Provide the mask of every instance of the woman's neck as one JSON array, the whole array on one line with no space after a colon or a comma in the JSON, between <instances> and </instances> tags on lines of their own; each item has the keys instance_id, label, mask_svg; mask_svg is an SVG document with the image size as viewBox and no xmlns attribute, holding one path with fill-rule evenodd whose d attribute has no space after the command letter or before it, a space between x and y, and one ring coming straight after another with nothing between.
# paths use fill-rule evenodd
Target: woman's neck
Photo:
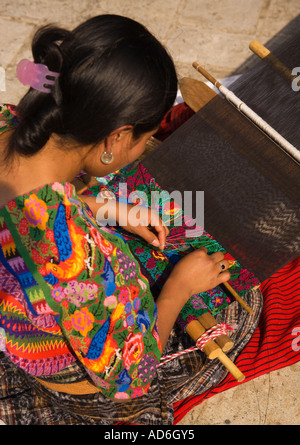
<instances>
[{"instance_id":1,"label":"woman's neck","mask_svg":"<svg viewBox=\"0 0 300 445\"><path fill-rule=\"evenodd\" d=\"M71 182L82 169L82 161L85 149L84 147L76 148L63 147L58 142L56 137L51 136L45 146L37 153L29 157L16 154L13 159L10 160L9 164L1 162L0 181L0 206L4 205L10 200L45 184L55 182ZM4 154L8 140L5 134L0 139L0 159L4 159Z\"/></svg>"}]
</instances>

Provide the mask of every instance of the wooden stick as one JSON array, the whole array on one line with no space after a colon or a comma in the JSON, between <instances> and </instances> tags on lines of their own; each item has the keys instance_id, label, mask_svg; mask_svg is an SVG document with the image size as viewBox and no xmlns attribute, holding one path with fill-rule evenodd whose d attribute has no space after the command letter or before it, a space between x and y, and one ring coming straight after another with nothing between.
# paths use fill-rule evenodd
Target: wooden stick
<instances>
[{"instance_id":1,"label":"wooden stick","mask_svg":"<svg viewBox=\"0 0 300 445\"><path fill-rule=\"evenodd\" d=\"M209 340L203 348L203 352L211 359L218 358L221 362L238 382L244 381L245 377L242 373L237 367L225 354L217 345L213 340ZM206 330L202 324L198 320L194 320L188 324L186 328L187 333L192 337L194 341L197 341L200 336L204 334Z\"/></svg>"},{"instance_id":2,"label":"wooden stick","mask_svg":"<svg viewBox=\"0 0 300 445\"><path fill-rule=\"evenodd\" d=\"M250 307L238 294L229 284L228 282L224 282L223 284L232 295L241 305L244 309L246 309L249 314L252 314L253 312L253 311ZM197 248L193 247L195 251L195 249Z\"/></svg>"},{"instance_id":3,"label":"wooden stick","mask_svg":"<svg viewBox=\"0 0 300 445\"><path fill-rule=\"evenodd\" d=\"M214 340L219 347L225 352L227 352L232 349L234 345L233 341L226 334L222 334L217 337ZM207 330L218 324L217 320L214 318L210 312L209 312L202 314L198 319L201 325Z\"/></svg>"},{"instance_id":4,"label":"wooden stick","mask_svg":"<svg viewBox=\"0 0 300 445\"><path fill-rule=\"evenodd\" d=\"M253 314L253 310L252 309L238 294L231 286L228 282L224 282L223 284L226 288L232 295L240 304L249 314Z\"/></svg>"},{"instance_id":5,"label":"wooden stick","mask_svg":"<svg viewBox=\"0 0 300 445\"><path fill-rule=\"evenodd\" d=\"M187 324L186 331L191 337L195 342L205 333L205 328L200 324L198 320L196 320L196 319ZM220 347L212 340L208 340L204 347L203 346L203 351L207 356L209 359L213 359L219 356L220 352L222 352Z\"/></svg>"},{"instance_id":6,"label":"wooden stick","mask_svg":"<svg viewBox=\"0 0 300 445\"><path fill-rule=\"evenodd\" d=\"M244 374L240 371L236 365L230 360L224 352L220 349L218 353L217 358L221 361L228 371L232 374L235 379L239 382L243 381L245 378ZM199 324L204 328L198 319Z\"/></svg>"},{"instance_id":7,"label":"wooden stick","mask_svg":"<svg viewBox=\"0 0 300 445\"><path fill-rule=\"evenodd\" d=\"M226 368L233 376L238 382L245 380L245 376L239 369L227 356L222 350L221 352L218 356L218 358Z\"/></svg>"},{"instance_id":8,"label":"wooden stick","mask_svg":"<svg viewBox=\"0 0 300 445\"><path fill-rule=\"evenodd\" d=\"M208 80L218 89L223 85L209 73L201 66L196 62L193 62L192 66L199 72Z\"/></svg>"},{"instance_id":9,"label":"wooden stick","mask_svg":"<svg viewBox=\"0 0 300 445\"><path fill-rule=\"evenodd\" d=\"M286 80L290 83L298 76L293 75L290 69L288 68L275 56L263 45L257 40L253 40L249 46L250 50L264 61L269 64L271 68L279 74Z\"/></svg>"}]
</instances>

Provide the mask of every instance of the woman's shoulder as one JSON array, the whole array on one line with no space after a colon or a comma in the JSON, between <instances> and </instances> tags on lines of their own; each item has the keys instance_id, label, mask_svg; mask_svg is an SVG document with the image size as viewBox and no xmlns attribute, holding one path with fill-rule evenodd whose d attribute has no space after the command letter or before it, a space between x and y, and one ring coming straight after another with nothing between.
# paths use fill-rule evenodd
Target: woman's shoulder
<instances>
[{"instance_id":1,"label":"woman's shoulder","mask_svg":"<svg viewBox=\"0 0 300 445\"><path fill-rule=\"evenodd\" d=\"M60 202L67 198L72 198L77 196L75 187L71 183L65 182L55 182L48 184L44 184L40 186L34 188L24 193L21 193L14 198L9 200L4 204L0 208L0 212L5 208L11 213L14 208L24 212L23 208L30 205L30 203L36 203L37 208L41 206L46 209L46 208L50 207L54 209ZM40 203L43 202L43 205Z\"/></svg>"}]
</instances>

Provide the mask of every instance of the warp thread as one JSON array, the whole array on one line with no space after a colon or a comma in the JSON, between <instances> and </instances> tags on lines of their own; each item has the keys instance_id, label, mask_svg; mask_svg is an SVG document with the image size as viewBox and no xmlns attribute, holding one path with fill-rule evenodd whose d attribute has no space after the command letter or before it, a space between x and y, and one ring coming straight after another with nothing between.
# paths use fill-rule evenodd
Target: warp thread
<instances>
[{"instance_id":1,"label":"warp thread","mask_svg":"<svg viewBox=\"0 0 300 445\"><path fill-rule=\"evenodd\" d=\"M232 325L221 323L212 327L206 331L198 338L196 342L196 346L186 349L183 351L162 357L159 364L158 363L157 368L168 362L173 359L178 357L182 355L193 351L199 349L202 351L208 341L213 340L221 335L227 335L227 331L232 331L235 329Z\"/></svg>"}]
</instances>

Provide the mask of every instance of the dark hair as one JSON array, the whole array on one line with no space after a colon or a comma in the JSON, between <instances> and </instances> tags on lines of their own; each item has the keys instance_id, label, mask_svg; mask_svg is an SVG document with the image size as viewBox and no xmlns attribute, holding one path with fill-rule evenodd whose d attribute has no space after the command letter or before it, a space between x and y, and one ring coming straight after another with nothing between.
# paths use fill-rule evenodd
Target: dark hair
<instances>
[{"instance_id":1,"label":"dark hair","mask_svg":"<svg viewBox=\"0 0 300 445\"><path fill-rule=\"evenodd\" d=\"M135 138L156 128L175 100L177 89L177 77L172 59L161 43L142 25L131 19L115 15L102 15L91 18L71 31L50 25L40 28L33 37L32 48L34 62L46 64L49 69L61 73L50 94L37 91L31 88L21 100L17 107L20 122L11 138L8 155L14 152L29 156L37 152L45 145L51 134L55 133L64 138L69 138L83 144L92 144L100 142L114 130L125 125L132 125Z\"/></svg>"}]
</instances>

